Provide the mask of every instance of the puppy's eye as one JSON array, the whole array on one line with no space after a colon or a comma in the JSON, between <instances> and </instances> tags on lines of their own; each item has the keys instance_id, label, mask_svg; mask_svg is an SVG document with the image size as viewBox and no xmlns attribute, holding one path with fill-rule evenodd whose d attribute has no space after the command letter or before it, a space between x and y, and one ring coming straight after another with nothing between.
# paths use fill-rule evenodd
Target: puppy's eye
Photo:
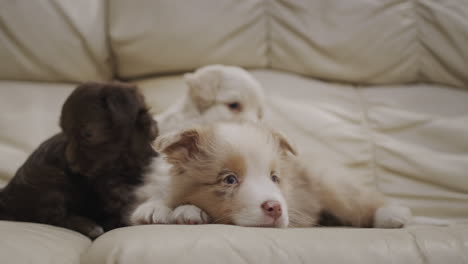
<instances>
[{"instance_id":1,"label":"puppy's eye","mask_svg":"<svg viewBox=\"0 0 468 264\"><path fill-rule=\"evenodd\" d=\"M232 174L230 174L226 176L223 180L223 182L229 185L238 184L238 180L236 176Z\"/></svg>"},{"instance_id":2,"label":"puppy's eye","mask_svg":"<svg viewBox=\"0 0 468 264\"><path fill-rule=\"evenodd\" d=\"M271 177L272 181L276 183L280 183L280 180L278 176L274 174L272 174Z\"/></svg>"},{"instance_id":3,"label":"puppy's eye","mask_svg":"<svg viewBox=\"0 0 468 264\"><path fill-rule=\"evenodd\" d=\"M232 103L228 103L227 105L230 110L235 111L241 111L241 104L238 102L230 102Z\"/></svg>"}]
</instances>

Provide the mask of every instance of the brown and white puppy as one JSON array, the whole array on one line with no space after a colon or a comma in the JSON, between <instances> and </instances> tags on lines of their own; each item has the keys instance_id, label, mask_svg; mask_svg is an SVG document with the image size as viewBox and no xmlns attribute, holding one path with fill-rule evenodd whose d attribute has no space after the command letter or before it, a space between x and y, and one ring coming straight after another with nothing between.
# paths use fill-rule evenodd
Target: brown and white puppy
<instances>
[{"instance_id":1,"label":"brown and white puppy","mask_svg":"<svg viewBox=\"0 0 468 264\"><path fill-rule=\"evenodd\" d=\"M156 221L164 214L172 214L169 218L172 223L208 223L231 224L243 226L284 227L304 227L324 225L345 225L359 227L376 227L393 228L402 226L412 217L408 208L389 204L382 194L358 184L344 174L339 174L328 165L325 170L319 169L319 163L308 163L299 156L294 148L284 136L257 124L247 123L218 123L196 128L160 138L156 141L157 148L166 155L167 161L172 165L171 172L172 180L165 204L170 208L177 208L172 212L157 204L153 209ZM151 218L146 219L151 223Z\"/></svg>"},{"instance_id":2,"label":"brown and white puppy","mask_svg":"<svg viewBox=\"0 0 468 264\"><path fill-rule=\"evenodd\" d=\"M70 228L93 238L108 230L125 225L128 206L133 203L134 197L133 189L142 183L142 178L153 158L157 155L151 145L158 133L156 124L149 113L143 97L135 86L119 83L102 84L98 83L88 83L78 86L67 99L63 106L60 121L62 132L45 141L33 152L0 194L0 220L36 222Z\"/></svg>"}]
</instances>

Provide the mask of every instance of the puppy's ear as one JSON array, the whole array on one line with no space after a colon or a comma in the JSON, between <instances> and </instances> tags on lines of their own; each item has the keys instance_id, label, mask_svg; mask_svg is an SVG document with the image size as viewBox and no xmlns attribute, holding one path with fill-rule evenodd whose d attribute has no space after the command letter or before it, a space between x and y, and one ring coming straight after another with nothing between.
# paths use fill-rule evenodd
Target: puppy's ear
<instances>
[{"instance_id":1,"label":"puppy's ear","mask_svg":"<svg viewBox=\"0 0 468 264\"><path fill-rule=\"evenodd\" d=\"M137 117L138 106L140 102L137 96L137 90L136 86L128 85L111 85L104 87L101 93L101 103L104 108L108 109L113 125L117 127L128 127L129 124L133 124Z\"/></svg>"},{"instance_id":2,"label":"puppy's ear","mask_svg":"<svg viewBox=\"0 0 468 264\"><path fill-rule=\"evenodd\" d=\"M155 146L156 150L166 155L169 162L173 164L178 163L182 163L186 162L191 159L195 158L201 151L200 140L201 142L202 133L199 129L195 128L183 131L162 136L157 138L155 142Z\"/></svg>"},{"instance_id":3,"label":"puppy's ear","mask_svg":"<svg viewBox=\"0 0 468 264\"><path fill-rule=\"evenodd\" d=\"M272 134L273 138L278 142L280 148L284 153L288 153L288 152L296 156L298 155L297 149L296 148L287 138L284 134L278 131L273 131Z\"/></svg>"},{"instance_id":4,"label":"puppy's ear","mask_svg":"<svg viewBox=\"0 0 468 264\"><path fill-rule=\"evenodd\" d=\"M204 71L192 73L188 73L184 75L184 79L189 89L189 96L193 101L200 111L203 111L210 106L215 103L217 93L219 89L221 82L221 74L220 70L216 69L212 69Z\"/></svg>"}]
</instances>

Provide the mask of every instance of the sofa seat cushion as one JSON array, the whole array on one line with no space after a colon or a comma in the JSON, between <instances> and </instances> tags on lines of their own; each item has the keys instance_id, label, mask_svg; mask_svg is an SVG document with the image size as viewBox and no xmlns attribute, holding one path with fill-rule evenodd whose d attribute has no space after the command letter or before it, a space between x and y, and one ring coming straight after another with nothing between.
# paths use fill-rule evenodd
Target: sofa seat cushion
<instances>
[{"instance_id":1,"label":"sofa seat cushion","mask_svg":"<svg viewBox=\"0 0 468 264\"><path fill-rule=\"evenodd\" d=\"M97 239L83 257L82 262L88 264L109 263L174 263L306 263L312 261L316 263L382 263L385 259L389 263L466 263L468 248L468 225L448 227L411 227L403 229L386 230L381 229L329 228L288 229L254 228L220 225L185 226L163 225L152 225L150 226L139 226L114 230Z\"/></svg>"},{"instance_id":2,"label":"sofa seat cushion","mask_svg":"<svg viewBox=\"0 0 468 264\"><path fill-rule=\"evenodd\" d=\"M0 263L19 263L52 264L76 264L80 263L80 258L83 252L86 251L91 244L91 240L84 236L76 232L66 229L47 225L28 223L0 221Z\"/></svg>"}]
</instances>

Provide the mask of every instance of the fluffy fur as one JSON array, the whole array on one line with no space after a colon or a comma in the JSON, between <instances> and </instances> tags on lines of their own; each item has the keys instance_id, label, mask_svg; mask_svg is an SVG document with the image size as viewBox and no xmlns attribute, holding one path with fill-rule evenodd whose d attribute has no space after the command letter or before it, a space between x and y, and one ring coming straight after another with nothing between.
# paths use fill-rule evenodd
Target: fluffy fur
<instances>
[{"instance_id":1,"label":"fluffy fur","mask_svg":"<svg viewBox=\"0 0 468 264\"><path fill-rule=\"evenodd\" d=\"M382 194L361 185L347 175L339 173L332 167L298 155L294 148L285 137L278 133L259 125L248 123L216 123L161 137L156 142L157 148L166 155L167 160L172 166L170 188L165 201L153 204L146 223L161 223L160 219L172 223L209 223L231 224L245 226L292 227L305 227L325 225L342 225L360 227L372 227L393 228L402 226L412 217L408 208L389 204Z\"/></svg>"},{"instance_id":2,"label":"fluffy fur","mask_svg":"<svg viewBox=\"0 0 468 264\"><path fill-rule=\"evenodd\" d=\"M35 222L65 227L78 231L92 238L99 236L103 231L126 225L126 214L129 205L134 203L133 189L142 183L142 177L153 158L157 155L151 145L158 133L156 124L149 113L143 97L135 86L118 83L105 84L95 83L86 83L76 88L63 105L60 121L62 132L52 137L40 145L29 157L1 193L0 202L0 219L7 220Z\"/></svg>"},{"instance_id":3,"label":"fluffy fur","mask_svg":"<svg viewBox=\"0 0 468 264\"><path fill-rule=\"evenodd\" d=\"M155 117L160 128L160 134L162 134L202 123L210 123L216 121L248 120L257 121L262 119L264 111L264 95L261 85L248 72L241 68L233 66L217 65L211 65L200 68L193 73L188 73L184 75L184 79L188 87L188 92L180 101L163 113Z\"/></svg>"}]
</instances>

